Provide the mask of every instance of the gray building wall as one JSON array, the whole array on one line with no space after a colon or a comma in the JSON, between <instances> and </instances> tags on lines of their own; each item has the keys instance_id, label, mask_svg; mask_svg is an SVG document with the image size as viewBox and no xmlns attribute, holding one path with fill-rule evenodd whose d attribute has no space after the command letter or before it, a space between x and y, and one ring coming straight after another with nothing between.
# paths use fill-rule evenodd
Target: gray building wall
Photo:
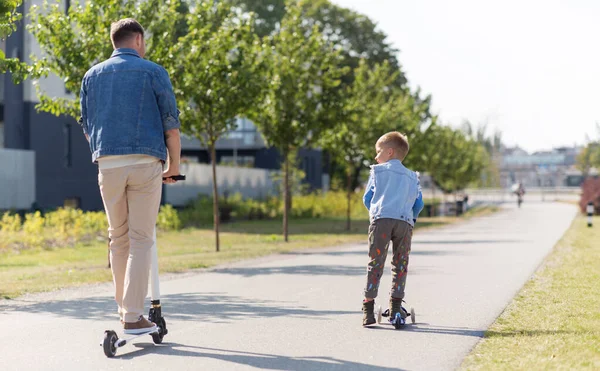
<instances>
[{"instance_id":1,"label":"gray building wall","mask_svg":"<svg viewBox=\"0 0 600 371\"><path fill-rule=\"evenodd\" d=\"M35 152L31 151L6 149L0 149L0 179L0 210L17 210L30 209L35 200L36 192Z\"/></svg>"},{"instance_id":2,"label":"gray building wall","mask_svg":"<svg viewBox=\"0 0 600 371\"><path fill-rule=\"evenodd\" d=\"M217 166L217 184L220 195L232 195L237 193L241 194L244 198L251 198L260 199L272 196L277 195L277 186L272 177L272 171L261 169L229 167L227 166ZM181 172L186 174L186 181L176 183L165 188L165 201L176 206L183 206L200 195L212 196L212 166L207 164L185 163L181 165Z\"/></svg>"}]
</instances>

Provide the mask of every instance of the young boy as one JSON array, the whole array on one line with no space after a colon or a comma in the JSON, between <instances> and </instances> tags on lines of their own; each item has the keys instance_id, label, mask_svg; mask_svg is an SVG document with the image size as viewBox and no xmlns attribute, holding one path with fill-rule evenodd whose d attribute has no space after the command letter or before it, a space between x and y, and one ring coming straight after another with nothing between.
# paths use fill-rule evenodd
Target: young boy
<instances>
[{"instance_id":1,"label":"young boy","mask_svg":"<svg viewBox=\"0 0 600 371\"><path fill-rule=\"evenodd\" d=\"M365 298L363 302L363 326L371 325L376 322L374 314L374 300L377 296L379 285L388 251L388 245L391 240L393 248L392 271L392 286L390 302L390 318L394 319L399 312L401 316L401 324L405 323L406 313L401 307L406 281L408 258L411 246L412 230L418 216L423 207L423 201L419 183L418 174L406 168L402 163L409 150L409 145L406 136L398 132L390 132L380 137L376 144L376 157L377 165L372 165L369 179L363 199L365 205L369 211L370 217L370 223L368 236L370 261L368 265L367 284L364 292Z\"/></svg>"}]
</instances>

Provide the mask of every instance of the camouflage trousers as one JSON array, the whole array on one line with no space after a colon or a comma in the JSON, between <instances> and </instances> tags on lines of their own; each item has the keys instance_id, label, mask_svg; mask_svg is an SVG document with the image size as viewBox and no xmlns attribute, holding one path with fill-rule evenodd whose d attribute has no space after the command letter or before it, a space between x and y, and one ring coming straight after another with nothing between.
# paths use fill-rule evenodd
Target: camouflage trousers
<instances>
[{"instance_id":1,"label":"camouflage trousers","mask_svg":"<svg viewBox=\"0 0 600 371\"><path fill-rule=\"evenodd\" d=\"M375 220L370 224L368 238L370 260L367 267L367 284L364 291L365 298L373 299L377 297L380 282L383 272L390 242L393 250L392 267L392 287L390 295L393 298L403 299L404 295L409 257L411 246L412 233L413 227L409 224L400 220L385 218Z\"/></svg>"}]
</instances>

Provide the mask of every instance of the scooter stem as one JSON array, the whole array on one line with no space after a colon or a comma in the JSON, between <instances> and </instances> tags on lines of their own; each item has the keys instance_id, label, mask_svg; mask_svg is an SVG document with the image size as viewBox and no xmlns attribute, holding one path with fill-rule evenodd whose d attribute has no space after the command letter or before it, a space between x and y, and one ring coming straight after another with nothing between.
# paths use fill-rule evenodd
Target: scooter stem
<instances>
[{"instance_id":1,"label":"scooter stem","mask_svg":"<svg viewBox=\"0 0 600 371\"><path fill-rule=\"evenodd\" d=\"M156 227L154 230L154 242L151 249L151 264L150 268L151 284L151 298L152 302L158 301L160 304L160 293L159 280L158 257L157 248Z\"/></svg>"}]
</instances>

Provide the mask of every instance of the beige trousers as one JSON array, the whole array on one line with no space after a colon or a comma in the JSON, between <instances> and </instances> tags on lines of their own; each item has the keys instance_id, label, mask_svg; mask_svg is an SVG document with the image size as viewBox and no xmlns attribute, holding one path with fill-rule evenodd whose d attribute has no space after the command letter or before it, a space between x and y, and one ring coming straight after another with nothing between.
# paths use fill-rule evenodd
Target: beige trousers
<instances>
[{"instance_id":1,"label":"beige trousers","mask_svg":"<svg viewBox=\"0 0 600 371\"><path fill-rule=\"evenodd\" d=\"M115 297L122 319L126 322L136 322L144 310L144 301L148 292L148 284L151 255L151 248L154 242L154 232L160 203L162 188L162 162L157 162L106 169L100 169L98 178L100 190L108 219L110 244L110 259L115 289Z\"/></svg>"}]
</instances>

